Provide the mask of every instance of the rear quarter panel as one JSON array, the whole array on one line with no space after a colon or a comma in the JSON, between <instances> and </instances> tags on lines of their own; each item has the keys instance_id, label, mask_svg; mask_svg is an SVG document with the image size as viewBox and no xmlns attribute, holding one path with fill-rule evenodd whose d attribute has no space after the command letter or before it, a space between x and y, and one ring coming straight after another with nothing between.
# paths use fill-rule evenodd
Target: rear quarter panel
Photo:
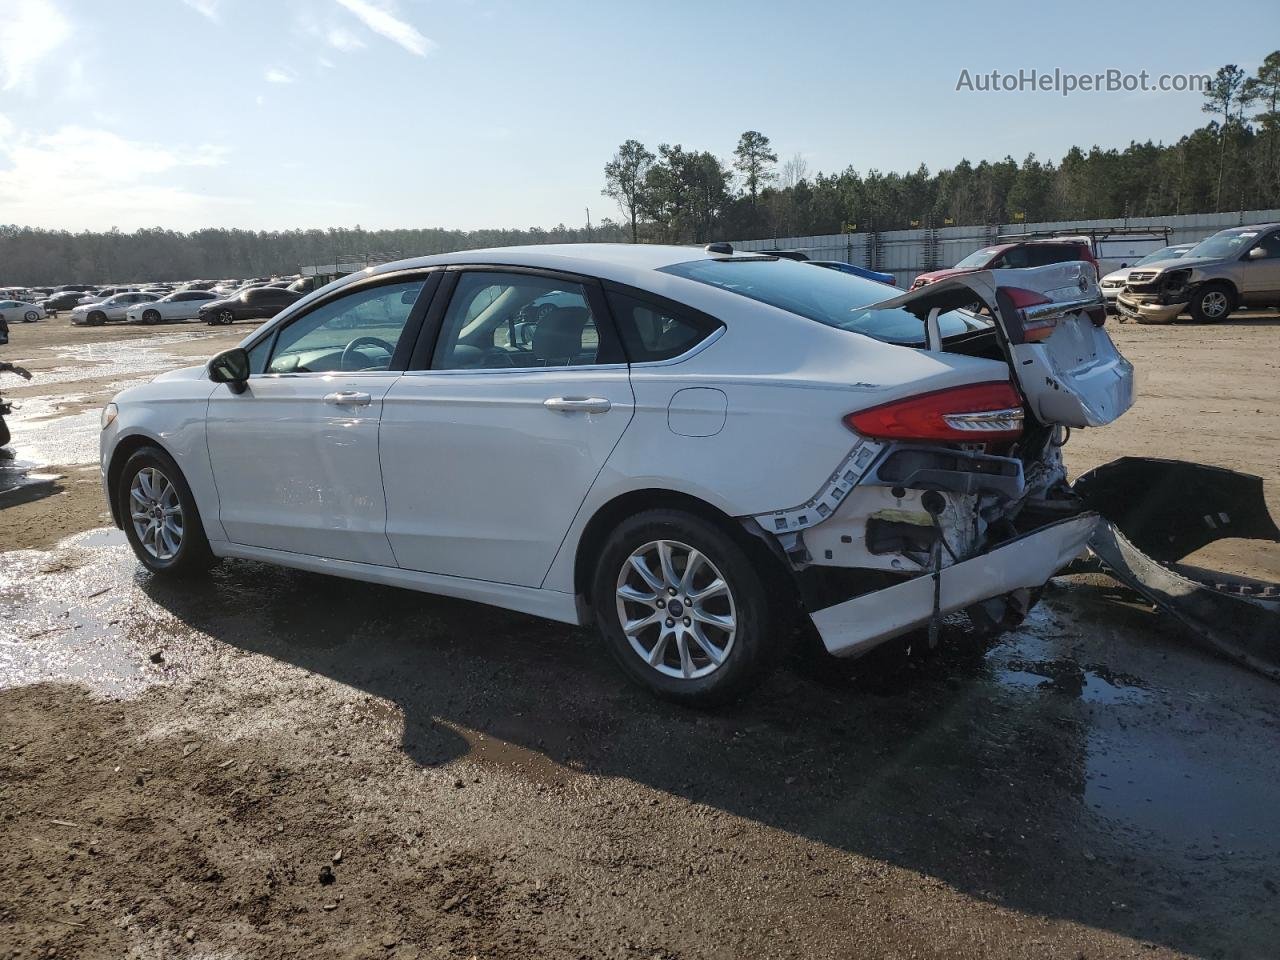
<instances>
[{"instance_id":1,"label":"rear quarter panel","mask_svg":"<svg viewBox=\"0 0 1280 960\"><path fill-rule=\"evenodd\" d=\"M632 365L631 374L636 414L585 499L542 586L572 593L574 559L585 524L609 501L635 490L660 489L688 494L735 518L788 509L804 503L822 488L859 439L842 423L844 415L906 396L962 384L1009 378L1005 363L894 346L843 331L726 293L727 301L694 304L714 316L728 316L722 336L680 362ZM688 437L673 430L671 408L676 393L691 388L721 392L726 402L722 428L710 435Z\"/></svg>"}]
</instances>

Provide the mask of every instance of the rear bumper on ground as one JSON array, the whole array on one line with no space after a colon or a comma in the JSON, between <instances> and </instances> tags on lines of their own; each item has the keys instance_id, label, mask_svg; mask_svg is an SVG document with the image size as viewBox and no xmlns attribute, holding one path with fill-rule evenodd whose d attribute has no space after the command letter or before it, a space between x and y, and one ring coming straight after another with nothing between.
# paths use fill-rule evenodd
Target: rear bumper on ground
<instances>
[{"instance_id":1,"label":"rear bumper on ground","mask_svg":"<svg viewBox=\"0 0 1280 960\"><path fill-rule=\"evenodd\" d=\"M939 613L948 614L1019 589L1039 587L1084 550L1100 518L1091 512L1044 526L974 558L944 568L940 574ZM926 572L910 580L827 607L810 614L828 652L841 657L858 656L888 640L928 624L934 614L934 575Z\"/></svg>"}]
</instances>

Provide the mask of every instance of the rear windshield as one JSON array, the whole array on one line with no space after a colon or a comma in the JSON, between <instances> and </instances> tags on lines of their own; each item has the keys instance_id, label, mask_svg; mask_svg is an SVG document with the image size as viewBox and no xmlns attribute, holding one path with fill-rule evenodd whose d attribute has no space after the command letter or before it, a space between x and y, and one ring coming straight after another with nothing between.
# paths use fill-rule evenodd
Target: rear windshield
<instances>
[{"instance_id":1,"label":"rear windshield","mask_svg":"<svg viewBox=\"0 0 1280 960\"><path fill-rule=\"evenodd\" d=\"M915 346L924 343L924 324L904 309L870 310L864 308L897 294L884 284L834 270L816 270L810 265L791 260L745 259L704 259L663 267L660 271L718 287L839 329L851 331L890 343ZM939 315L941 335L948 337L989 327L988 322L960 310Z\"/></svg>"}]
</instances>

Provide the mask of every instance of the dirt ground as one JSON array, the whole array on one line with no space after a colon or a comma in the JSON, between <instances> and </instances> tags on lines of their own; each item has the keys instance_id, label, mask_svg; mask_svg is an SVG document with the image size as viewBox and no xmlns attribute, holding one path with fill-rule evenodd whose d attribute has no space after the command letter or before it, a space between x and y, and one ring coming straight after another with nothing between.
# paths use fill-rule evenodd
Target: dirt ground
<instances>
[{"instance_id":1,"label":"dirt ground","mask_svg":"<svg viewBox=\"0 0 1280 960\"><path fill-rule=\"evenodd\" d=\"M236 561L195 582L163 583L141 573L119 532L106 528L96 473L97 408L119 387L232 345L250 328L73 329L57 321L16 329L2 357L30 365L38 380L3 393L24 403L14 420L16 458L0 472L0 957L536 957L565 958L948 957L1273 957L1280 932L1280 833L1275 827L1280 687L1198 650L1170 623L1101 575L1057 578L1023 629L985 646L952 627L939 654L887 652L850 679L783 669L746 703L712 715L673 708L627 686L590 633L470 604ZM1141 401L1117 426L1075 436L1066 450L1073 473L1126 453L1194 459L1262 474L1272 505L1280 503L1280 318L1270 314L1211 327L1111 327L1138 371ZM1275 553L1235 543L1221 553L1244 573L1280 579Z\"/></svg>"}]
</instances>

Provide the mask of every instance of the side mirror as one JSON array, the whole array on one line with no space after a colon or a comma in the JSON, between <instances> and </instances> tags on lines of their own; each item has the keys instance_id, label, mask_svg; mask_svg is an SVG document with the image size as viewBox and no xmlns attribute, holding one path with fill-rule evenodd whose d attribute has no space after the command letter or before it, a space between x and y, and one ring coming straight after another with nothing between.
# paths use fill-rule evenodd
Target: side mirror
<instances>
[{"instance_id":1,"label":"side mirror","mask_svg":"<svg viewBox=\"0 0 1280 960\"><path fill-rule=\"evenodd\" d=\"M1260 259L1266 256L1267 250L1263 246L1258 246L1253 248L1248 252L1247 257L1249 259Z\"/></svg>"},{"instance_id":2,"label":"side mirror","mask_svg":"<svg viewBox=\"0 0 1280 960\"><path fill-rule=\"evenodd\" d=\"M217 355L209 361L208 368L209 379L216 383L226 383L234 394L245 393L250 372L250 361L248 353L245 349L237 347L225 351Z\"/></svg>"}]
</instances>

